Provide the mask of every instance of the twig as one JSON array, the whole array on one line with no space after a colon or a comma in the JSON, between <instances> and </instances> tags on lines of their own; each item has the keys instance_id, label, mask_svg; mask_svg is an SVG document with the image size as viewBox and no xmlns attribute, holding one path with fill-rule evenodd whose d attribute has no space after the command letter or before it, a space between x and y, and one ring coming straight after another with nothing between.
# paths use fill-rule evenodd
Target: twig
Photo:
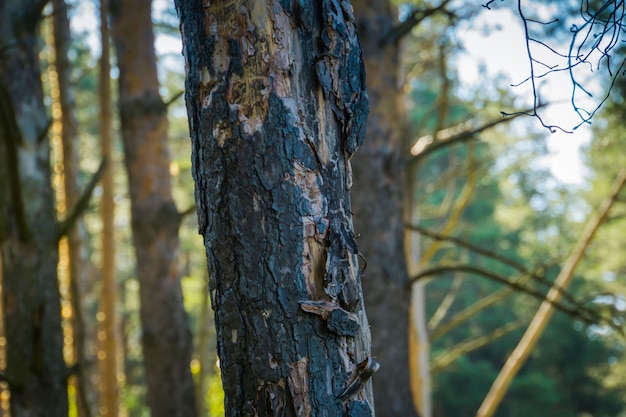
<instances>
[{"instance_id":1,"label":"twig","mask_svg":"<svg viewBox=\"0 0 626 417\"><path fill-rule=\"evenodd\" d=\"M448 292L427 324L428 329L431 330L437 327L439 324L445 317L459 292L461 285L463 281L463 276L456 276L452 284L451 288Z\"/></svg>"},{"instance_id":2,"label":"twig","mask_svg":"<svg viewBox=\"0 0 626 417\"><path fill-rule=\"evenodd\" d=\"M449 241L459 246L467 249L473 252L487 257L496 260L521 272L528 272L525 266L510 258L502 255L493 251L488 250L461 239L451 236L440 234L429 230L421 226L413 224L405 224L405 228L416 231L422 235L435 240L445 241Z\"/></svg>"},{"instance_id":3,"label":"twig","mask_svg":"<svg viewBox=\"0 0 626 417\"><path fill-rule=\"evenodd\" d=\"M166 108L168 107L179 98L185 94L184 90L181 90L175 94L168 100L165 103Z\"/></svg>"},{"instance_id":4,"label":"twig","mask_svg":"<svg viewBox=\"0 0 626 417\"><path fill-rule=\"evenodd\" d=\"M480 299L452 317L450 320L441 325L431 329L430 338L431 340L435 340L467 321L481 311L500 301L513 292L513 288L506 286L508 287L503 287L487 296ZM522 276L513 280L522 284L530 277L527 276Z\"/></svg>"},{"instance_id":5,"label":"twig","mask_svg":"<svg viewBox=\"0 0 626 417\"><path fill-rule=\"evenodd\" d=\"M189 215L195 212L196 210L196 206L195 204L192 205L178 214L182 218L184 218Z\"/></svg>"},{"instance_id":6,"label":"twig","mask_svg":"<svg viewBox=\"0 0 626 417\"><path fill-rule=\"evenodd\" d=\"M103 158L97 171L93 175L89 183L81 195L76 204L64 221L60 223L58 231L57 240L60 240L62 237L67 235L77 220L87 208L93 192L101 177L107 165L107 160Z\"/></svg>"},{"instance_id":7,"label":"twig","mask_svg":"<svg viewBox=\"0 0 626 417\"><path fill-rule=\"evenodd\" d=\"M488 250L458 238L435 233L424 228L418 225L413 225L409 224L404 226L409 229L417 231L419 233L432 239L443 241L449 241L459 246L467 249L473 252L498 261L503 264L513 268L525 275L529 276L536 281L548 287L552 286L551 282L547 280L544 276L530 270L523 265L510 258L504 256L493 251ZM583 308L582 304L571 295L562 289L560 289L564 298L576 307Z\"/></svg>"},{"instance_id":8,"label":"twig","mask_svg":"<svg viewBox=\"0 0 626 417\"><path fill-rule=\"evenodd\" d=\"M569 133L585 124L589 124L596 113L608 99L617 79L622 73L626 65L626 60L622 60L615 72L611 67L612 52L618 50L622 40L625 27L624 22L626 18L626 6L624 1L607 0L593 4L597 7L592 10L589 1L582 1L579 13L584 23L570 26L571 40L567 54L561 54L544 42L532 37L529 26L531 24L549 25L559 20L555 19L546 22L527 17L522 7L522 1L518 0L517 5L517 12L521 20L525 38L525 45L529 67L529 76L517 85L530 83L533 95L533 110L525 113L538 119L542 126L554 133L558 130ZM572 107L582 121L569 131L557 125L546 124L538 111L539 99L539 93L535 81L549 74L563 71L568 71L572 86L570 101ZM572 70L582 65L588 65L590 73L600 68L604 61L611 81L605 95L596 102L595 108L588 110L579 106L577 98L578 94L582 92L586 97L594 97L583 85ZM537 44L545 48L557 57L566 59L566 64L562 66L556 65L548 65L535 58L530 44ZM546 71L540 74L536 72L535 64L547 67ZM483 7L490 9L494 0L489 0ZM594 57L595 53L599 54L599 58Z\"/></svg>"},{"instance_id":9,"label":"twig","mask_svg":"<svg viewBox=\"0 0 626 417\"><path fill-rule=\"evenodd\" d=\"M445 6L452 0L444 0L439 6L426 9L415 9L407 18L407 19L390 29L388 33L384 35L380 42L381 46L395 43L408 34L412 29L418 25L425 19L438 13L446 15L450 20L454 20L457 17L455 13L445 9Z\"/></svg>"},{"instance_id":10,"label":"twig","mask_svg":"<svg viewBox=\"0 0 626 417\"><path fill-rule=\"evenodd\" d=\"M448 350L433 359L430 369L432 373L438 372L450 365L450 364L463 356L484 346L521 327L524 323L521 321L515 321L507 324L486 335L475 338L471 338L454 346Z\"/></svg>"},{"instance_id":11,"label":"twig","mask_svg":"<svg viewBox=\"0 0 626 417\"><path fill-rule=\"evenodd\" d=\"M410 278L409 283L428 277L442 274L448 272L463 272L484 277L496 282L506 285L520 292L525 293L534 298L540 301L546 301L546 296L541 292L533 288L525 286L504 276L495 273L486 269L471 265L459 264L453 265L443 265L427 269ZM587 324L595 324L599 322L600 318L596 312L590 309L581 310L574 307L568 307L555 301L549 301L554 307L568 315L579 319Z\"/></svg>"},{"instance_id":12,"label":"twig","mask_svg":"<svg viewBox=\"0 0 626 417\"><path fill-rule=\"evenodd\" d=\"M450 146L459 142L474 139L475 136L480 133L503 123L508 123L520 116L529 114L533 109L511 113L500 112L504 117L503 117L489 121L475 128L464 130L445 139L441 139L433 142L411 158L408 163L410 165L417 163L424 157L434 151L444 147ZM549 105L549 103L542 103L536 108L541 108Z\"/></svg>"},{"instance_id":13,"label":"twig","mask_svg":"<svg viewBox=\"0 0 626 417\"><path fill-rule=\"evenodd\" d=\"M48 134L53 123L53 119L51 117L47 122L46 126L40 131L36 140L37 143L40 143L46 139L47 139Z\"/></svg>"}]
</instances>

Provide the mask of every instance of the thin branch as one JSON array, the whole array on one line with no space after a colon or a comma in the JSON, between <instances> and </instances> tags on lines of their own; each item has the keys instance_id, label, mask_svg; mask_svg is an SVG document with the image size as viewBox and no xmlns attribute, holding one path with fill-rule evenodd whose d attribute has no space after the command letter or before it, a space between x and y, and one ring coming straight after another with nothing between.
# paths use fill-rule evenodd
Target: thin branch
<instances>
[{"instance_id":1,"label":"thin branch","mask_svg":"<svg viewBox=\"0 0 626 417\"><path fill-rule=\"evenodd\" d=\"M449 272L463 272L484 277L491 280L508 286L519 292L524 293L540 301L546 301L546 296L541 292L531 287L525 286L514 280L511 280L506 277L476 266L461 264L443 265L427 269L410 278L409 283L411 284L415 281ZM568 307L556 301L548 301L557 309L570 316L579 319L587 324L596 324L600 322L601 318L596 311L588 308L582 310L576 307Z\"/></svg>"},{"instance_id":2,"label":"thin branch","mask_svg":"<svg viewBox=\"0 0 626 417\"><path fill-rule=\"evenodd\" d=\"M89 183L72 209L70 213L61 224L60 222L58 233L58 240L67 235L77 220L87 208L93 192L101 177L107 165L107 160L103 158L97 171L93 175Z\"/></svg>"},{"instance_id":3,"label":"thin branch","mask_svg":"<svg viewBox=\"0 0 626 417\"><path fill-rule=\"evenodd\" d=\"M532 109L513 113L506 113L502 112L503 117L489 121L475 128L463 129L463 126L467 124L467 122L462 123L452 128L445 129L447 130L456 130L460 128L464 130L450 136L443 138L439 135L440 140L434 141L422 149L411 158L408 163L411 165L417 163L427 155L443 147L451 146L456 143L474 139L476 135L501 124L510 122L522 115L527 115L534 110ZM549 105L549 102L538 106L540 108Z\"/></svg>"},{"instance_id":4,"label":"thin branch","mask_svg":"<svg viewBox=\"0 0 626 417\"><path fill-rule=\"evenodd\" d=\"M529 67L529 76L517 85L530 83L533 95L533 110L524 114L537 118L541 125L553 132L558 130L569 133L585 124L590 124L591 120L608 99L617 79L622 73L626 64L626 60L621 61L616 71L612 70L612 53L617 50L623 42L626 16L626 7L624 1L606 0L602 2L593 4L588 1L581 1L579 12L583 22L579 25L573 24L570 28L571 40L567 54L561 54L544 42L537 39L532 36L529 28L530 24L549 25L558 21L558 18L545 22L526 16L522 6L522 0L517 1L517 12L521 20L525 38L525 46ZM539 92L535 81L550 74L567 70L572 85L571 89L570 104L580 119L580 123L568 130L556 125L547 124L539 113ZM583 84L573 70L581 65L589 65L589 73L599 69L604 65L611 80L610 84L604 95L596 103L594 109L586 109L579 105L579 95L582 94L591 99L593 95ZM537 44L547 49L555 56L566 60L563 66L557 65L548 65L536 58L531 48L531 44ZM536 70L535 65L547 67L547 71L539 74ZM483 7L490 9L494 0L489 0ZM591 5L597 6L592 10Z\"/></svg>"},{"instance_id":5,"label":"thin branch","mask_svg":"<svg viewBox=\"0 0 626 417\"><path fill-rule=\"evenodd\" d=\"M491 4L495 2L495 0L489 0L488 2L482 5L482 7L487 8L485 9L491 10Z\"/></svg>"},{"instance_id":6,"label":"thin branch","mask_svg":"<svg viewBox=\"0 0 626 417\"><path fill-rule=\"evenodd\" d=\"M464 323L481 311L482 311L500 301L513 292L512 288L508 286L501 288L485 297L481 298L471 305L455 315L448 321L436 327L431 328L430 339L432 341L437 339ZM528 276L524 276L515 280L516 282L525 283L524 278L528 279Z\"/></svg>"},{"instance_id":7,"label":"thin branch","mask_svg":"<svg viewBox=\"0 0 626 417\"><path fill-rule=\"evenodd\" d=\"M441 85L437 100L437 114L435 126L434 139L437 140L439 135L443 130L445 121L447 119L450 109L450 104L449 100L451 85L451 81L448 75L448 62L446 52L446 47L441 43L438 48L438 60L437 58L438 73Z\"/></svg>"},{"instance_id":8,"label":"thin branch","mask_svg":"<svg viewBox=\"0 0 626 417\"><path fill-rule=\"evenodd\" d=\"M196 210L196 206L195 204L192 205L178 214L182 218L184 218L189 215L195 212Z\"/></svg>"},{"instance_id":9,"label":"thin branch","mask_svg":"<svg viewBox=\"0 0 626 417\"><path fill-rule=\"evenodd\" d=\"M488 250L461 239L451 236L440 234L429 230L421 226L413 224L405 224L405 228L415 231L429 238L440 241L448 241L473 252L498 261L501 263L511 267L521 272L527 272L526 266L510 258L493 251Z\"/></svg>"},{"instance_id":10,"label":"thin branch","mask_svg":"<svg viewBox=\"0 0 626 417\"><path fill-rule=\"evenodd\" d=\"M48 135L48 134L53 123L53 119L51 118L49 119L48 119L47 123L38 135L37 140L36 138L37 143L40 143L46 139L47 139Z\"/></svg>"},{"instance_id":11,"label":"thin branch","mask_svg":"<svg viewBox=\"0 0 626 417\"><path fill-rule=\"evenodd\" d=\"M530 76L529 76L528 80L531 84L533 95L533 112L523 113L522 114L530 115L536 117L540 124L551 131L549 132L555 133L558 129L566 133L571 133L556 125L547 125L537 111L541 103L540 102L538 92L535 81L536 80L534 64L535 61L532 55L530 44L531 38L528 27L529 19L525 17L524 13L522 9L521 0L518 0L518 13L521 18L525 37L526 50L528 55Z\"/></svg>"},{"instance_id":12,"label":"thin branch","mask_svg":"<svg viewBox=\"0 0 626 417\"><path fill-rule=\"evenodd\" d=\"M179 98L185 94L184 90L181 90L175 94L168 100L165 102L165 106L168 107Z\"/></svg>"},{"instance_id":13,"label":"thin branch","mask_svg":"<svg viewBox=\"0 0 626 417\"><path fill-rule=\"evenodd\" d=\"M428 329L431 330L437 327L441 321L445 318L451 306L459 292L461 285L463 281L463 276L456 276L452 284L451 288L442 301L435 312L430 319L427 324Z\"/></svg>"},{"instance_id":14,"label":"thin branch","mask_svg":"<svg viewBox=\"0 0 626 417\"><path fill-rule=\"evenodd\" d=\"M441 233L445 235L449 233L455 228L465 209L469 203L475 187L476 177L476 173L473 169L473 150L471 145L468 150L468 164L467 168L468 174L468 178L463 188L459 197L455 202L450 214L448 216L445 224L442 228ZM429 245L423 253L419 262L419 268L423 267L437 252L439 250L440 242L436 241Z\"/></svg>"},{"instance_id":15,"label":"thin branch","mask_svg":"<svg viewBox=\"0 0 626 417\"><path fill-rule=\"evenodd\" d=\"M475 338L471 338L455 346L439 355L433 359L430 369L433 374L444 369L452 363L465 355L482 347L496 340L513 331L518 329L525 324L521 321L515 321L507 324L486 335Z\"/></svg>"},{"instance_id":16,"label":"thin branch","mask_svg":"<svg viewBox=\"0 0 626 417\"><path fill-rule=\"evenodd\" d=\"M424 202L424 199L428 197L431 192L443 189L449 181L457 179L466 171L469 164L467 160L464 159L447 167L434 181L430 182L425 186L424 191L420 193L417 200L418 204ZM440 204L436 208L430 207L421 207L420 217L422 221L441 217L441 215L436 213L440 213ZM474 162L473 163L477 178L480 178L482 174L488 171L494 162L486 159L482 159Z\"/></svg>"},{"instance_id":17,"label":"thin branch","mask_svg":"<svg viewBox=\"0 0 626 417\"><path fill-rule=\"evenodd\" d=\"M560 19L556 18L547 22L540 21L535 19L527 18L527 21L544 25L549 25L560 21L558 20Z\"/></svg>"},{"instance_id":18,"label":"thin branch","mask_svg":"<svg viewBox=\"0 0 626 417\"><path fill-rule=\"evenodd\" d=\"M413 28L417 26L425 19L438 13L446 15L451 21L457 18L455 13L445 9L447 5L452 0L444 0L439 6L426 9L416 9L402 22L390 29L388 33L384 35L380 42L381 46L398 43L397 42L402 38L408 34Z\"/></svg>"},{"instance_id":19,"label":"thin branch","mask_svg":"<svg viewBox=\"0 0 626 417\"><path fill-rule=\"evenodd\" d=\"M510 258L504 256L495 252L483 248L461 239L436 233L428 230L418 225L413 225L409 224L404 226L408 229L416 231L424 236L440 241L449 241L459 246L467 249L473 252L498 261L503 264L513 268L525 275L529 276L534 280L543 285L550 288L553 284L541 274L530 270L523 265ZM583 303L577 301L573 296L560 287L561 296L577 308L584 309Z\"/></svg>"}]
</instances>

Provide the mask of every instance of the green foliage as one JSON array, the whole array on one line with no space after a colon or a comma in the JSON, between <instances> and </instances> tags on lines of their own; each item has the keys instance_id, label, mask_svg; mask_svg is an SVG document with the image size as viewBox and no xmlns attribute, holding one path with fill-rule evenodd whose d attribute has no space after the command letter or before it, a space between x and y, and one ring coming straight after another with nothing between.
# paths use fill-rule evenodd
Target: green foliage
<instances>
[{"instance_id":1,"label":"green foliage","mask_svg":"<svg viewBox=\"0 0 626 417\"><path fill-rule=\"evenodd\" d=\"M502 255L532 271L538 267L548 285L557 275L582 227L581 221L607 192L613 177L609 175L591 189L596 201L583 202L575 193L580 189L567 189L554 179L546 168L539 168L535 161L546 154L544 132L537 133L516 122L483 133L474 139L472 148L465 142L440 149L421 159L415 174L417 188L415 197L422 227L435 232L442 230L472 175L476 177L471 199L451 234L485 250ZM616 416L624 412L624 383L617 383L616 370L623 369L623 344L605 334L607 329L586 326L562 314L556 314L531 357L513 383L496 415L501 417L560 416ZM442 32L432 28L413 31L419 47L419 78L411 81L410 120L417 137L434 133L438 112L445 112L443 129L476 117L475 125L489 120L495 109L506 107L512 100L501 91L488 95L478 93L493 88L477 86L474 99L464 91L461 95L454 71L454 56L448 56L448 81L452 86L447 109L439 107L442 81L435 64L436 42L428 40L429 33ZM474 415L504 362L521 337L523 328L506 335L488 345L468 353L444 370L433 375L434 393L434 412L437 417L450 417ZM431 353L435 357L468 340L474 340L515 321L529 322L539 302L526 294L507 295L497 303L475 315L470 321L432 340ZM441 326L485 297L501 289L503 285L478 276L446 273L433 277L427 286L427 316L432 317L445 298L455 294ZM427 267L450 264L469 264L510 279L521 273L507 264L446 241ZM626 244L624 233L612 228L622 223L626 209L617 207L615 211L618 217L602 230L602 235L591 249L617 273L626 270L626 259L617 255ZM594 157L602 172L613 173L625 165L621 158L623 146L603 138L602 142L595 145L604 149ZM570 290L579 298L595 299L590 295L608 288L592 276L603 276L599 258L595 272L588 275L586 266L576 279L577 284ZM548 286L530 279L529 285L546 293ZM422 253L435 241L423 237ZM459 289L452 290L454 279L462 280ZM625 120L621 113L615 121ZM423 61L430 57L432 64ZM600 158L607 151L607 159Z\"/></svg>"},{"instance_id":2,"label":"green foliage","mask_svg":"<svg viewBox=\"0 0 626 417\"><path fill-rule=\"evenodd\" d=\"M459 360L449 369L438 375L434 381L433 410L438 417L447 417L473 415L478 408L491 383L495 377L497 372L490 364L485 362L476 364L464 357Z\"/></svg>"},{"instance_id":3,"label":"green foliage","mask_svg":"<svg viewBox=\"0 0 626 417\"><path fill-rule=\"evenodd\" d=\"M217 371L210 376L209 375L205 400L206 400L208 415L210 417L224 417L224 392L222 388L221 376L218 368Z\"/></svg>"}]
</instances>

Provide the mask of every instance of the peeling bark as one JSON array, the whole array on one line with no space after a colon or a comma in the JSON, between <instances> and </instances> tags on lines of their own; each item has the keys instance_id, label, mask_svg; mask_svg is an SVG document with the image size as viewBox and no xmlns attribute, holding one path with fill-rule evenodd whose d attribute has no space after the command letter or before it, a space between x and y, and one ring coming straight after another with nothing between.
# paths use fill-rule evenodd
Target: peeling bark
<instances>
[{"instance_id":1,"label":"peeling bark","mask_svg":"<svg viewBox=\"0 0 626 417\"><path fill-rule=\"evenodd\" d=\"M210 291L218 335L218 345L227 416L373 416L371 391L366 376L377 368L369 359L369 330L363 306L357 256L358 250L353 232L349 195L351 180L350 157L363 140L368 109L364 70L349 1L327 0L314 3L284 0L252 1L243 0L227 2L177 1L186 62L186 98L193 149L192 157L200 231L204 236L210 274ZM351 383L357 388L346 392Z\"/></svg>"},{"instance_id":2,"label":"peeling bark","mask_svg":"<svg viewBox=\"0 0 626 417\"><path fill-rule=\"evenodd\" d=\"M3 285L3 313L6 326L6 368L3 373L10 390L10 412L13 417L66 416L68 408L67 399L67 369L62 355L63 337L61 327L60 300L56 268L58 259L57 228L51 183L50 152L47 131L50 124L45 111L37 49L38 34L37 27L43 2L29 1L5 1L0 4L0 245Z\"/></svg>"}]
</instances>

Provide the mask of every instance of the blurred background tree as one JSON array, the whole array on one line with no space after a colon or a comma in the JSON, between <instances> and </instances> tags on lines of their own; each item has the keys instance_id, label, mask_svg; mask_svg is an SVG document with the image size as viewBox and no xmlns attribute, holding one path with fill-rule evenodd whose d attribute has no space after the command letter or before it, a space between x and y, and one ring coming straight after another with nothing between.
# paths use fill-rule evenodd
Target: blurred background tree
<instances>
[{"instance_id":1,"label":"blurred background tree","mask_svg":"<svg viewBox=\"0 0 626 417\"><path fill-rule=\"evenodd\" d=\"M364 285L374 335L374 350L381 349L382 370L374 379L377 414L392 415L392 401L404 402L399 407L418 405L422 417L473 415L539 305L539 299L480 275L481 271L545 294L577 238L587 217L607 194L615 174L624 165L621 126L624 117L624 82L619 78L609 99L593 120L593 130L583 150L585 167L575 184L557 178L547 158L556 140L531 117L502 118L500 111L512 113L530 108L528 91L511 88L506 75L494 76L488 66L502 58L493 55L474 78L468 77L470 57L481 52L471 49L470 36L508 36L506 29L519 21L514 14L494 14L517 5L494 1L491 13L479 5L456 1L354 2L368 65L381 64L382 73L368 67L373 111L384 101L395 101L386 136L371 126L366 145L354 156L354 206L357 241L368 262ZM589 310L617 324L626 307L624 299L623 218L625 206L621 197L586 254L568 291L578 303L563 304L583 313L575 318L558 311L508 392L496 416L618 416L625 415L624 339L605 322L589 323ZM101 301L102 233L101 208L102 185L97 185L90 200L74 225L83 238L81 255L85 261L80 281L85 351L82 355L72 336L81 335L77 300L64 287L61 269L61 307L65 339L67 374L86 375L89 396L83 404L73 383L69 389L69 415L99 415L94 387L103 380L93 366L102 354L96 331ZM115 373L120 395L119 415L149 416L141 340L140 306L126 173L117 168L113 171L115 211L117 322L119 368ZM77 124L74 152L78 154L75 171L64 153L53 147L53 166L77 182L83 197L100 164L98 124L98 4L88 0L70 0L67 11L72 24L70 48L60 55L68 57ZM185 306L194 338L190 369L196 385L198 415L218 416L224 413L207 285L206 261L194 214L182 217L179 229L180 253L177 258ZM167 101L169 162L173 201L184 214L194 203L186 113L180 96L184 77L176 13L168 2L154 1L153 16L161 96ZM410 278L426 271L431 273L420 281L423 303L413 303L413 309L423 309L422 338L429 356L430 390L392 398L394 382L406 386L410 357L408 312L411 300ZM12 289L6 261L3 256L2 285L3 319L0 360L2 367L0 402L4 415L8 415L13 360L9 365L12 326L17 326L6 310ZM569 25L579 12L579 2L543 2L532 18L562 17L557 25L533 26L535 36L567 43ZM45 74L55 62L61 83L62 62L53 59L53 42L33 42ZM405 266L397 225L410 226L410 235L420 237L406 246L419 255ZM72 209L71 184L53 183L58 202L66 198L65 212L57 205L59 224ZM53 80L44 76L42 112L55 119ZM394 310L404 322L386 339L375 332L387 329L385 312ZM59 12L44 8L38 26L44 39ZM112 159L123 161L119 117L115 116ZM376 289L386 275L400 298L389 297L389 287ZM393 190L392 198L379 193L380 180ZM0 218L3 253L7 243L6 223ZM116 88L120 70L113 61L112 82ZM507 40L509 48L522 57L527 52ZM395 212L373 219L368 213L385 213L392 206ZM11 197L3 193L1 207L10 207ZM375 234L366 224L381 223ZM397 38L381 40L382 34L394 33ZM599 87L607 87L604 78L595 78ZM11 48L2 48L3 63Z\"/></svg>"}]
</instances>

